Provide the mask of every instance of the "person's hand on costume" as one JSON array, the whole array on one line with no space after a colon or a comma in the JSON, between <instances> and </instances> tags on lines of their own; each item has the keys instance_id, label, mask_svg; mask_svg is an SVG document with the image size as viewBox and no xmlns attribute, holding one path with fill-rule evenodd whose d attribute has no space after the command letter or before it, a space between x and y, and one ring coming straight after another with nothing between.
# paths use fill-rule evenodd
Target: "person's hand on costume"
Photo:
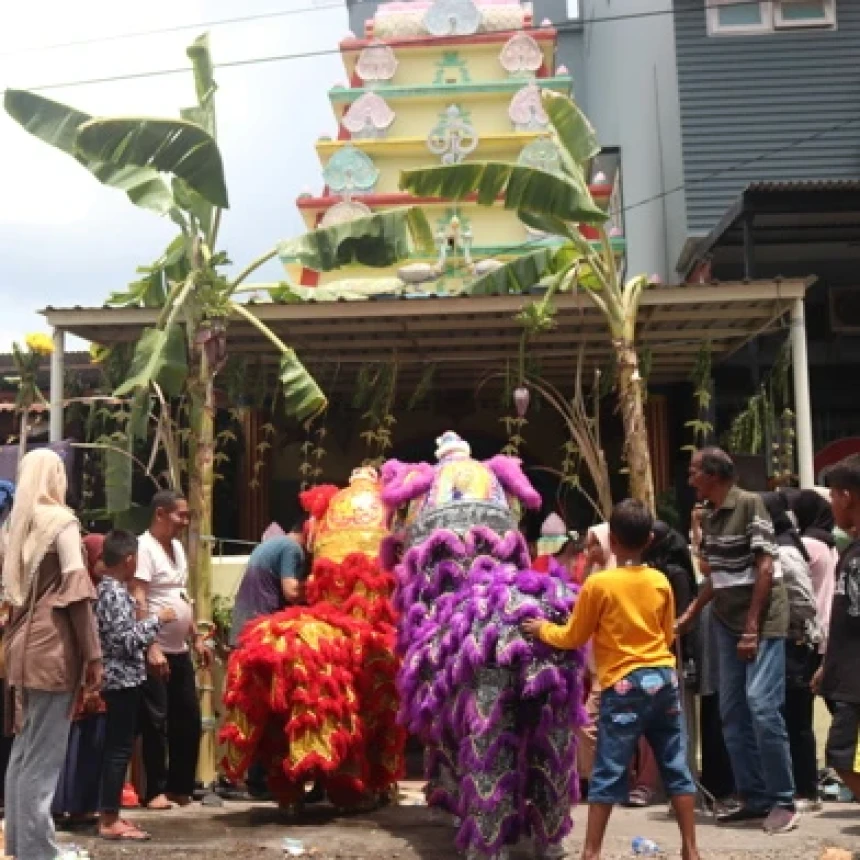
<instances>
[{"instance_id":1,"label":"person's hand on costume","mask_svg":"<svg viewBox=\"0 0 860 860\"><path fill-rule=\"evenodd\" d=\"M532 639L537 638L540 629L543 623L543 618L529 618L520 623L520 631L528 638Z\"/></svg>"}]
</instances>

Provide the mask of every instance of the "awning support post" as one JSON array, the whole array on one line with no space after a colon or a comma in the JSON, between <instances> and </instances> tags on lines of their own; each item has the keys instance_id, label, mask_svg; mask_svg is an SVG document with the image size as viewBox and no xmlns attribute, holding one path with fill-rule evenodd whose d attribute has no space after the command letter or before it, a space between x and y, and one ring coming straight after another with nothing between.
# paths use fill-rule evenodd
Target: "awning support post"
<instances>
[{"instance_id":1,"label":"awning support post","mask_svg":"<svg viewBox=\"0 0 860 860\"><path fill-rule=\"evenodd\" d=\"M54 443L62 442L64 430L64 408L65 334L62 328L55 327L53 331L53 351L51 355L50 372L50 411L49 442Z\"/></svg>"},{"instance_id":2,"label":"awning support post","mask_svg":"<svg viewBox=\"0 0 860 860\"><path fill-rule=\"evenodd\" d=\"M814 456L807 344L805 323L804 300L798 297L793 303L791 313L791 347L796 426L796 447L800 485L804 489L812 488L815 482L814 465Z\"/></svg>"}]
</instances>

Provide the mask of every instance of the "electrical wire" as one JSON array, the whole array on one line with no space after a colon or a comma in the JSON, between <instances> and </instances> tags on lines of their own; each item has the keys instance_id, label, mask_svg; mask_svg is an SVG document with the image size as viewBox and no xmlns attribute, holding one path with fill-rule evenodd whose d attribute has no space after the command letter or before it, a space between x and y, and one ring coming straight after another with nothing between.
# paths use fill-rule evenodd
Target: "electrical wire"
<instances>
[{"instance_id":1,"label":"electrical wire","mask_svg":"<svg viewBox=\"0 0 860 860\"><path fill-rule=\"evenodd\" d=\"M553 25L553 29L560 34L581 32L585 24L591 25L653 18L670 15L676 18L683 15L692 14L701 15L704 10L700 7L684 7L574 20ZM169 76L188 73L189 69L184 67L172 68L52 83L37 86L20 88L36 92L126 81ZM314 58L342 54L341 47L302 52L297 52L213 63L213 69L233 68ZM543 31L540 25L492 32L500 36ZM399 39L384 39L385 43L393 48L415 46L415 36ZM720 8L740 6L758 5L762 0L737 0L725 4ZM206 24L167 28L163 31L153 30L146 33L171 32L175 29L188 29L196 27L214 26L220 23L216 21ZM78 41L77 45L93 44L114 38L129 38L139 34L128 34L115 37ZM473 39L474 35L456 35L445 38L448 43L466 42ZM291 14L305 10L286 10L281 13L265 13L269 18L278 14ZM254 20L252 15L245 19L224 19L224 23Z\"/></svg>"},{"instance_id":2,"label":"electrical wire","mask_svg":"<svg viewBox=\"0 0 860 860\"><path fill-rule=\"evenodd\" d=\"M829 134L860 123L860 118L852 118L795 139L785 144L679 184L671 188L621 207L620 212L625 213L647 205L684 190L691 185L701 183L750 165L824 137ZM49 89L186 73L188 68L146 72L73 82L51 84L30 88L36 91ZM225 62L214 64L214 68L228 68L341 53L340 48ZM104 41L108 38L129 38L133 36L191 28L195 26L212 26L250 20L275 17L280 14L293 14L307 10L287 10L233 19L224 19L203 25L190 25L92 40L91 42ZM655 17L668 14L676 15L689 12L701 13L702 8L680 8L587 19L588 24ZM537 237L503 249L500 253L507 254L524 250L543 241L543 237ZM580 31L583 22L575 21L559 25L555 28L557 32ZM742 6L760 2L760 0L739 0L724 6ZM414 44L411 40L386 40L393 48L400 44ZM313 9L333 8L340 4L332 4ZM523 33L526 28L502 32ZM456 273L458 268L448 272ZM472 38L464 35L463 39ZM467 270L464 265L460 270Z\"/></svg>"},{"instance_id":3,"label":"electrical wire","mask_svg":"<svg viewBox=\"0 0 860 860\"><path fill-rule=\"evenodd\" d=\"M308 7L275 11L250 15L184 24L146 30L140 30L64 42L60 42L9 51L0 52L0 58L17 56L59 49L92 45L156 35L175 33L193 29L206 28L267 20L305 13L310 13L344 7L342 1Z\"/></svg>"}]
</instances>

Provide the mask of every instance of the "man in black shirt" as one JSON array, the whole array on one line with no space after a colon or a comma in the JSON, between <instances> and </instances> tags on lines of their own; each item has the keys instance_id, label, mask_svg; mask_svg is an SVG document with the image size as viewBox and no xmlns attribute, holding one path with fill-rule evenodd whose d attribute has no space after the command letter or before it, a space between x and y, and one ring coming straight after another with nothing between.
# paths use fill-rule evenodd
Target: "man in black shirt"
<instances>
[{"instance_id":1,"label":"man in black shirt","mask_svg":"<svg viewBox=\"0 0 860 860\"><path fill-rule=\"evenodd\" d=\"M832 721L826 747L827 764L834 768L856 797L860 797L860 673L857 668L860 663L860 539L855 538L843 552L836 572L837 580L832 606L827 651L823 666L813 681L813 688L818 690L827 702L832 714ZM831 468L826 475L826 482L830 488L833 513L837 526L851 534L857 534L860 527L860 460L852 457Z\"/></svg>"}]
</instances>

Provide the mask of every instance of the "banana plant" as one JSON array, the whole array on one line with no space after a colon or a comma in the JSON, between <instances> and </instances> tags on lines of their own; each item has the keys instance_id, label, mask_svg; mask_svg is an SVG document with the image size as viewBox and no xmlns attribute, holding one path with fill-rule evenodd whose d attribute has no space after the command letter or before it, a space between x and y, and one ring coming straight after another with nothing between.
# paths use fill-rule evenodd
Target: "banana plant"
<instances>
[{"instance_id":1,"label":"banana plant","mask_svg":"<svg viewBox=\"0 0 860 860\"><path fill-rule=\"evenodd\" d=\"M625 281L617 265L610 238L605 228L606 213L597 206L590 193L586 175L587 166L600 150L596 135L587 118L569 97L545 90L542 100L550 123L550 134L559 154L561 168L556 172L506 162L471 162L405 171L401 174L400 188L417 196L459 200L476 193L479 205L496 205L501 196L503 207L514 211L526 226L559 239L552 248L542 247L523 254L470 283L463 289L469 294L501 294L524 293L539 284L547 288L545 294L526 314L540 321L542 330L552 325L552 297L557 293L583 289L604 318L617 364L616 392L625 435L624 455L629 474L630 494L655 510L656 505L644 412L644 391L636 345L636 324L642 291L648 286L648 279L640 275ZM584 238L578 226L585 224L596 228L600 237L596 248Z\"/></svg>"},{"instance_id":2,"label":"banana plant","mask_svg":"<svg viewBox=\"0 0 860 860\"><path fill-rule=\"evenodd\" d=\"M314 231L269 250L245 267L237 277L229 278L223 271L228 256L216 250L222 213L229 205L223 160L216 138L215 91L208 37L204 34L188 48L198 102L178 118L96 117L28 91L6 90L4 101L6 111L29 133L73 157L101 183L124 192L133 204L174 221L180 232L154 264L139 270L141 278L109 298L110 304L159 308L156 326L145 330L137 343L129 374L114 394L134 397L133 413L144 418L131 424L145 427L151 393L156 386L168 398L187 395L191 404L188 488L191 523L188 539L192 589L198 623L204 631L211 626L210 564L214 470L214 381L226 361L228 322L237 318L252 325L266 338L279 359L278 373L287 412L300 421L309 421L326 409L327 399L296 353L253 314L253 308L236 301L243 282L257 269L279 253L288 254L323 272L358 262L383 268L408 255L410 246L431 252L434 239L425 215L417 207L379 213L348 223Z\"/></svg>"}]
</instances>

